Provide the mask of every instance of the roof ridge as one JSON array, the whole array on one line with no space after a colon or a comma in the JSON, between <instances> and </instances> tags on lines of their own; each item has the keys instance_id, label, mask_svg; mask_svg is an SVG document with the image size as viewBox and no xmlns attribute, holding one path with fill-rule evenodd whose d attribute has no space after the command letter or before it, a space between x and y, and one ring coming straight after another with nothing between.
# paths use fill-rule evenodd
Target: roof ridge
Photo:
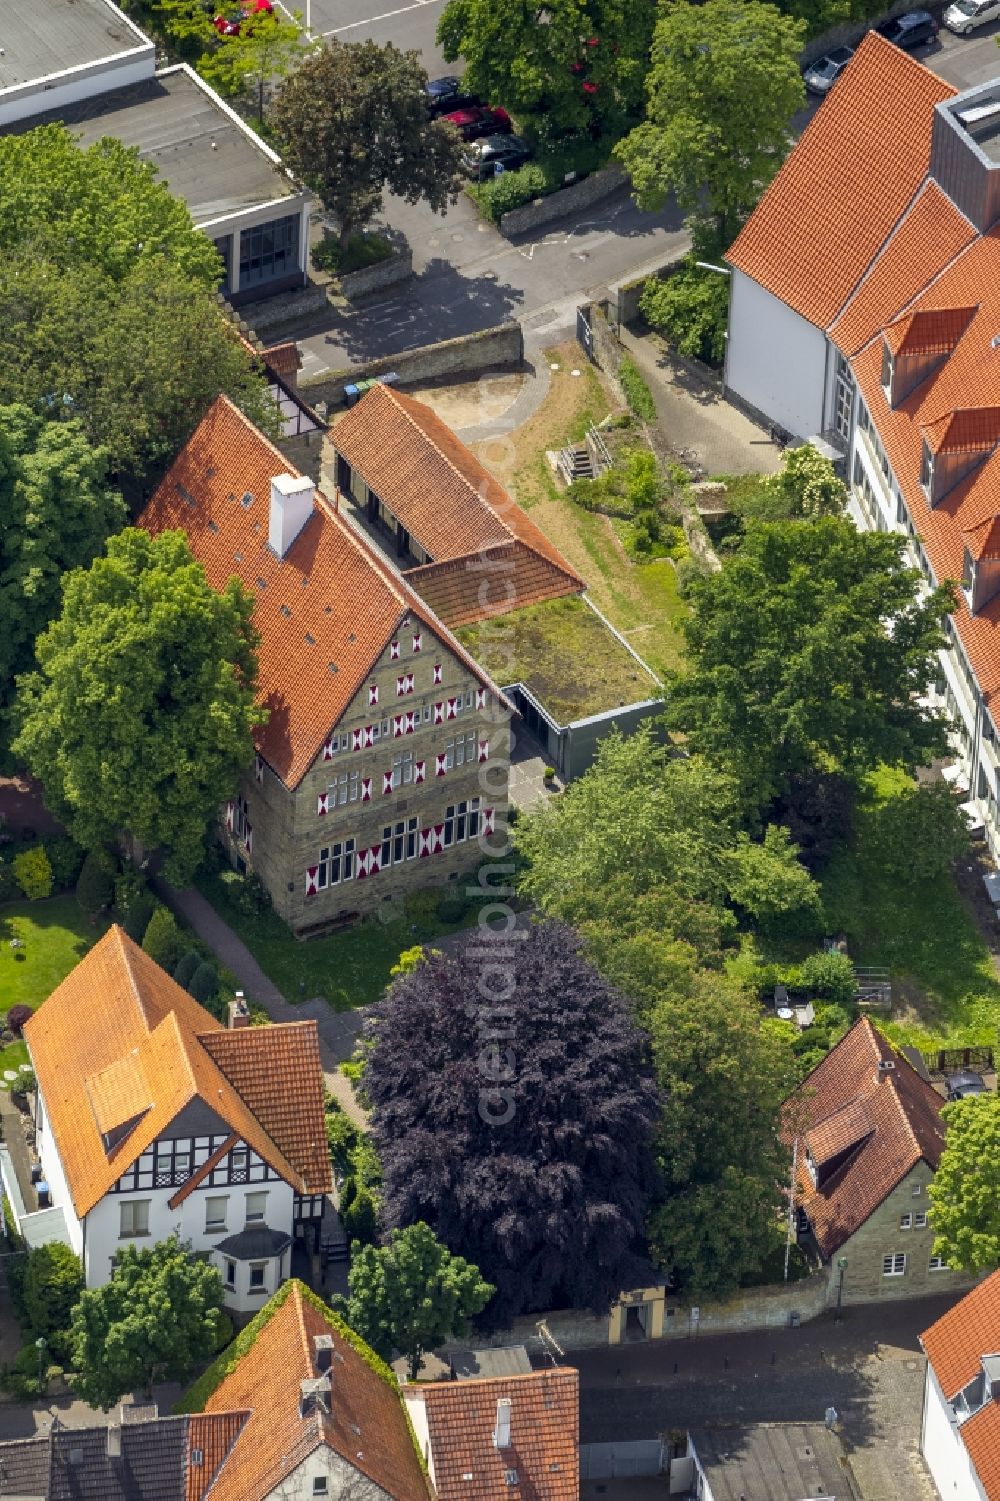
<instances>
[{"instance_id":1,"label":"roof ridge","mask_svg":"<svg viewBox=\"0 0 1000 1501\"><path fill-rule=\"evenodd\" d=\"M459 479L464 486L475 495L478 502L494 517L507 533L511 540L516 540L516 536L506 521L471 483L467 477L440 447L436 441L418 421L406 405L401 405L398 399L404 394L380 383L380 388L386 392L410 425L420 433L447 466ZM473 454L472 456L485 474L489 476L489 471ZM440 420L429 406L427 409L435 421ZM513 505L518 504L512 497L508 497Z\"/></svg>"},{"instance_id":2,"label":"roof ridge","mask_svg":"<svg viewBox=\"0 0 1000 1501\"><path fill-rule=\"evenodd\" d=\"M124 942L127 936L119 923L113 923L109 931L115 938L118 945L129 986L147 1036L151 1034L149 1019L144 1006L140 988L133 966L131 949L134 941Z\"/></svg>"},{"instance_id":3,"label":"roof ridge","mask_svg":"<svg viewBox=\"0 0 1000 1501\"><path fill-rule=\"evenodd\" d=\"M287 458L277 446L232 400L226 393L220 392L204 414L202 421L211 416L213 410L221 406L229 410L254 437L275 456L280 466L276 473L288 474L293 478L307 478ZM184 452L187 445L183 444L175 455L175 459ZM314 485L314 493L319 488Z\"/></svg>"}]
</instances>

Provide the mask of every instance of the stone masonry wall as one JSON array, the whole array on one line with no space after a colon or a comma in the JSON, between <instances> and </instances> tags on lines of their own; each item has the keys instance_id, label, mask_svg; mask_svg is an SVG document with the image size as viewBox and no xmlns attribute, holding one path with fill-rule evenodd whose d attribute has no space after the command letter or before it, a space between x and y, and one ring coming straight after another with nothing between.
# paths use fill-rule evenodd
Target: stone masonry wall
<instances>
[{"instance_id":1,"label":"stone masonry wall","mask_svg":"<svg viewBox=\"0 0 1000 1501\"><path fill-rule=\"evenodd\" d=\"M327 760L322 750L293 793L266 764L259 782L253 770L242 783L253 831L253 853L237 850L269 889L276 911L295 930L306 929L345 914L368 914L420 887L444 885L457 873L474 871L483 860L477 839L467 837L440 852L391 864L363 879L355 878L306 894L306 872L319 864L321 850L353 837L357 854L382 844L384 829L416 818L418 831L444 822L446 809L479 797L481 809L492 808L498 833L506 821L510 715L491 694L482 709L476 709L477 679L426 626L411 620L398 628L399 656L394 658L388 645L334 729L339 749ZM395 754L407 753L424 762L424 780L384 791L384 774L391 772ZM449 741L476 736L477 752L471 761L438 774L436 757L446 755ZM358 773L357 798L338 806L334 789L339 777ZM396 737L392 730L392 717L408 712L420 715L414 732ZM352 750L352 730L378 726L378 739L367 749ZM462 710L435 723L435 707L462 695ZM397 679L412 672L414 691L397 696ZM377 705L369 703L369 684L378 687ZM369 800L361 801L364 780L372 782ZM488 761L478 762L478 746L488 746ZM320 797L328 796L328 812L320 813ZM419 631L422 649L413 651L413 638ZM435 664L441 666L440 683L433 682Z\"/></svg>"},{"instance_id":2,"label":"stone masonry wall","mask_svg":"<svg viewBox=\"0 0 1000 1501\"><path fill-rule=\"evenodd\" d=\"M505 238L523 233L590 206L617 191L629 181L627 173L619 166L613 165L591 174L584 179L508 212L499 221L499 231Z\"/></svg>"},{"instance_id":3,"label":"stone masonry wall","mask_svg":"<svg viewBox=\"0 0 1000 1501\"><path fill-rule=\"evenodd\" d=\"M888 1197L836 1254L845 1258L843 1302L849 1304L921 1295L933 1292L959 1292L972 1285L973 1279L960 1272L928 1270L934 1239L933 1228L900 1229L901 1216L928 1212L930 1207L927 1190L933 1176L929 1167L922 1161ZM882 1269L883 1257L895 1253L906 1254L906 1269L904 1275L884 1276Z\"/></svg>"},{"instance_id":4,"label":"stone masonry wall","mask_svg":"<svg viewBox=\"0 0 1000 1501\"><path fill-rule=\"evenodd\" d=\"M392 372L398 373L402 384L413 384L478 373L487 369L520 365L523 358L523 336L519 323L509 322L492 328L369 361L348 371L329 372L313 377L300 378L298 389L304 400L313 407L321 400L329 406L341 404L346 384Z\"/></svg>"},{"instance_id":5,"label":"stone masonry wall","mask_svg":"<svg viewBox=\"0 0 1000 1501\"><path fill-rule=\"evenodd\" d=\"M374 264L343 275L339 278L340 290L343 296L352 301L389 287L409 278L413 274L412 261L412 251L407 247Z\"/></svg>"}]
</instances>

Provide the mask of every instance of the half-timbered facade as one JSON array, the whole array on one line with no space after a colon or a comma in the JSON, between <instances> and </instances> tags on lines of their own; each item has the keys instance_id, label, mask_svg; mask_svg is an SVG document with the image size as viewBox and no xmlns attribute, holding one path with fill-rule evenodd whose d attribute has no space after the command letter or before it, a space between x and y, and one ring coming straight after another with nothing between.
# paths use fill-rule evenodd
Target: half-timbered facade
<instances>
[{"instance_id":1,"label":"half-timbered facade","mask_svg":"<svg viewBox=\"0 0 1000 1501\"><path fill-rule=\"evenodd\" d=\"M236 574L255 597L254 623L260 634L258 696L269 717L256 734L256 757L222 816L222 831L237 867L253 869L263 881L279 914L299 932L369 912L417 887L443 883L479 865L480 849L506 815L510 706L494 683L401 575L309 480L289 472L283 456L224 398L219 398L172 466L139 521L149 532L183 528L212 585L221 589Z\"/></svg>"},{"instance_id":2,"label":"half-timbered facade","mask_svg":"<svg viewBox=\"0 0 1000 1501\"><path fill-rule=\"evenodd\" d=\"M251 1029L244 1011L235 1007L231 1027L225 1029L114 926L49 998L24 1029L38 1084L37 1147L53 1205L62 1210L69 1244L82 1258L88 1287L107 1281L123 1244L153 1244L174 1234L197 1251L208 1252L222 1275L227 1301L237 1312L255 1311L289 1274L293 1239L317 1233L325 1196L332 1185L323 1119L322 1074L315 1021Z\"/></svg>"}]
</instances>

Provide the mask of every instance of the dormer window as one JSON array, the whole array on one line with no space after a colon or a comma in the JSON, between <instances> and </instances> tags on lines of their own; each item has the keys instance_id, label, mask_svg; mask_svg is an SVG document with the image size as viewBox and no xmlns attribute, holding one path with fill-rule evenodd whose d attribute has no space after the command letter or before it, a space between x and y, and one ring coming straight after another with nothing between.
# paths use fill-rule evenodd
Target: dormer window
<instances>
[{"instance_id":1,"label":"dormer window","mask_svg":"<svg viewBox=\"0 0 1000 1501\"><path fill-rule=\"evenodd\" d=\"M934 466L934 457L926 440L922 443L922 452L920 476L920 483L930 501L933 496Z\"/></svg>"},{"instance_id":2,"label":"dormer window","mask_svg":"<svg viewBox=\"0 0 1000 1501\"><path fill-rule=\"evenodd\" d=\"M887 343L883 343L881 383L891 407L892 404L892 392L894 372L894 359Z\"/></svg>"},{"instance_id":3,"label":"dormer window","mask_svg":"<svg viewBox=\"0 0 1000 1501\"><path fill-rule=\"evenodd\" d=\"M975 567L970 550L966 546L964 553L962 585L970 599L974 593L975 577Z\"/></svg>"}]
</instances>

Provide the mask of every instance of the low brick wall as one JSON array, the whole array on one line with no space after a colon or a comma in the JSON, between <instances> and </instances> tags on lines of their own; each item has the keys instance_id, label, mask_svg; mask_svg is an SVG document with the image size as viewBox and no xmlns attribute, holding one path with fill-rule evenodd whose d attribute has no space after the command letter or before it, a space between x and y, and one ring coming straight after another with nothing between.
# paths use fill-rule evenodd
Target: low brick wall
<instances>
[{"instance_id":1,"label":"low brick wall","mask_svg":"<svg viewBox=\"0 0 1000 1501\"><path fill-rule=\"evenodd\" d=\"M300 378L298 385L299 394L311 407L320 401L332 407L342 402L346 384L392 372L399 373L401 384L413 384L438 380L457 375L472 375L489 368L519 366L523 358L523 336L519 323L511 322L485 330L373 360L346 371L329 372L309 378Z\"/></svg>"},{"instance_id":2,"label":"low brick wall","mask_svg":"<svg viewBox=\"0 0 1000 1501\"><path fill-rule=\"evenodd\" d=\"M584 179L509 212L501 217L499 224L500 233L506 237L527 232L599 201L621 188L629 179L623 168L613 165L591 174Z\"/></svg>"},{"instance_id":3,"label":"low brick wall","mask_svg":"<svg viewBox=\"0 0 1000 1501\"><path fill-rule=\"evenodd\" d=\"M382 290L409 278L413 274L412 261L412 252L408 246L405 250L394 251L392 255L379 262L346 274L339 278L340 291L345 298L352 301Z\"/></svg>"},{"instance_id":4,"label":"low brick wall","mask_svg":"<svg viewBox=\"0 0 1000 1501\"><path fill-rule=\"evenodd\" d=\"M690 243L682 247L665 260L659 258L646 264L638 273L632 273L627 280L608 284L608 315L610 320L618 325L631 322L639 314L639 301L649 278L664 278L673 272L686 258L690 251Z\"/></svg>"},{"instance_id":5,"label":"low brick wall","mask_svg":"<svg viewBox=\"0 0 1000 1501\"><path fill-rule=\"evenodd\" d=\"M880 14L864 20L852 20L843 22L807 43L799 57L803 68L821 56L837 47L844 45L856 47L866 32L884 21L916 8L911 0L897 0L897 2ZM932 0L920 7L928 10L939 19L945 7L944 0Z\"/></svg>"},{"instance_id":6,"label":"low brick wall","mask_svg":"<svg viewBox=\"0 0 1000 1501\"><path fill-rule=\"evenodd\" d=\"M266 333L270 336L281 329L293 327L306 318L317 314L327 307L326 288L311 282L304 287L278 294L270 298L241 305L236 312L237 321L257 334Z\"/></svg>"}]
</instances>

